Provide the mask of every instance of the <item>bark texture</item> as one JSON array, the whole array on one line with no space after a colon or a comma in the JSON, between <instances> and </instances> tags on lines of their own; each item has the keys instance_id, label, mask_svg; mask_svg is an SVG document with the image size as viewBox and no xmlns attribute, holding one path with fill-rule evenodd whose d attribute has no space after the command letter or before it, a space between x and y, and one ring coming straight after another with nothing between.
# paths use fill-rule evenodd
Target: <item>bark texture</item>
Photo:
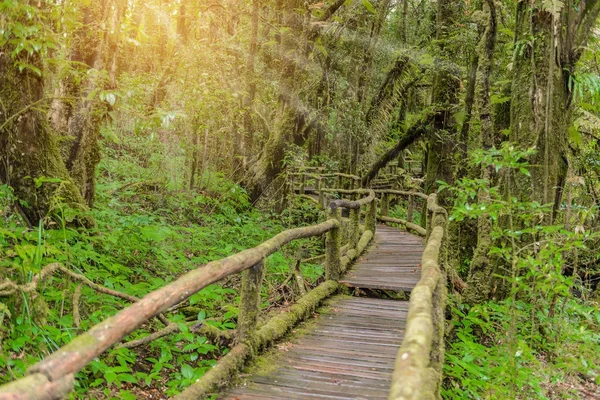
<instances>
[{"instance_id":1,"label":"bark texture","mask_svg":"<svg viewBox=\"0 0 600 400\"><path fill-rule=\"evenodd\" d=\"M489 150L494 146L495 138L495 132L492 115L491 92L491 79L497 31L497 14L494 0L487 0L488 22L478 48L478 52L480 61L477 73L477 84L479 116L481 128L481 147L485 150ZM488 300L489 296L492 291L492 280L493 266L488 255L492 244L491 234L492 230L492 219L487 213L479 217L477 227L477 244L470 267L468 282L463 299L466 304L475 304ZM486 167L481 169L481 179L487 183L487 189L490 189L493 181L493 167ZM477 196L479 204L487 205L490 201L489 191L481 189Z\"/></svg>"},{"instance_id":2,"label":"bark texture","mask_svg":"<svg viewBox=\"0 0 600 400\"><path fill-rule=\"evenodd\" d=\"M531 179L522 178L512 183L514 193L525 199L530 199L545 204L553 204L555 212L560 202L567 172L568 146L568 135L567 130L572 118L572 94L568 85L576 64L579 59L600 11L600 2L596 0L588 0L576 2L568 1L557 11L529 1L520 0L517 5L517 17L515 35L514 75L512 85L510 139L524 148L536 148L537 152L531 159ZM551 222L554 215L548 215L545 222Z\"/></svg>"},{"instance_id":3,"label":"bark texture","mask_svg":"<svg viewBox=\"0 0 600 400\"><path fill-rule=\"evenodd\" d=\"M3 105L2 113L4 122L0 126L0 147L1 151L0 180L13 188L15 195L21 204L17 205L29 225L37 225L39 221L49 215L54 218L61 218L61 206L65 205L75 211L77 217L72 223L91 227L94 221L86 215L88 209L78 189L72 180L62 159L57 139L50 127L45 114L41 109L45 104L44 90L42 78L28 68L19 71L10 57L11 49L6 48L0 49L0 99ZM43 65L37 54L24 61L43 71Z\"/></svg>"}]
</instances>

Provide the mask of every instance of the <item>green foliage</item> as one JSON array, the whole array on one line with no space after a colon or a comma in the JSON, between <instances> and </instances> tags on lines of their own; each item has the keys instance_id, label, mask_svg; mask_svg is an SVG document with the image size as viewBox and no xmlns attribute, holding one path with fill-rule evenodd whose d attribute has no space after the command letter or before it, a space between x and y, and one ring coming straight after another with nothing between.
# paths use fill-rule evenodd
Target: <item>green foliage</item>
<instances>
[{"instance_id":1,"label":"green foliage","mask_svg":"<svg viewBox=\"0 0 600 400\"><path fill-rule=\"evenodd\" d=\"M566 223L557 221L554 225L542 223L544 216L551 212L548 206L518 198L501 190L500 183L492 186L487 180L463 178L455 187L449 187L454 196L455 204L450 218L457 220L473 218L489 218L492 222L491 238L492 244L488 254L489 262L495 265L495 286L497 301L492 301L469 308L456 299L453 308L452 341L448 347L445 369L446 379L444 397L449 399L460 398L485 399L548 398L548 382L564 381L576 373L595 378L600 371L600 358L590 347L600 333L600 314L593 304L575 297L578 292L585 300L589 290L580 280L578 257L593 256L593 245L598 239L598 233L586 232L579 227L569 228L576 216L583 216L589 212L583 205L574 203L565 206L569 211ZM534 150L523 151L506 142L501 148L475 152L471 162L479 168L490 168L505 179L517 179L530 176L527 158Z\"/></svg>"},{"instance_id":2,"label":"green foliage","mask_svg":"<svg viewBox=\"0 0 600 400\"><path fill-rule=\"evenodd\" d=\"M58 262L98 284L139 298L167 284L186 271L259 244L285 228L276 218L252 208L247 193L220 173L205 171L201 190L168 192L160 176L147 180L162 162L160 155L169 152L162 145L146 138L124 135L118 144L107 140L105 144L105 157L100 165L97 201L92 212L97 224L91 230L75 230L59 224L49 230L42 225L28 230L14 213L7 212L15 201L9 186L0 186L0 270L18 284L26 284L48 264ZM166 382L166 393L173 395L202 376L228 349L190 331L191 323L206 323L223 330L236 329L239 277L234 278L212 285L193 295L185 305L195 313L174 314L170 318L181 327L178 333L159 339L140 349L112 349L77 374L77 396L136 398L138 389L157 387ZM80 303L81 326L76 326L73 314L73 294L76 284L56 274L48 277L33 291L3 297L0 306L0 335L3 344L0 356L0 384L24 375L28 366L68 343L76 336L126 306L128 302L95 291L83 285ZM305 239L267 259L267 282L263 295L265 302L288 301L289 293L274 293L266 288L281 286L288 276L298 254L315 255L322 245L317 242ZM126 339L138 339L163 327L157 321L151 321ZM323 274L322 266L302 266L309 283L314 284ZM36 180L40 185L48 183L48 179L41 177Z\"/></svg>"}]
</instances>

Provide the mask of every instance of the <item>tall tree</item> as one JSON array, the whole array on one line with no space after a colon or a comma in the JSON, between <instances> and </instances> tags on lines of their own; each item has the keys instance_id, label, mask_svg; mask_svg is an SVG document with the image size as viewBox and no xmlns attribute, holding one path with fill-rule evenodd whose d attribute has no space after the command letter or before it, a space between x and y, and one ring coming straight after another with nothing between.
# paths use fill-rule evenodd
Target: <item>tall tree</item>
<instances>
[{"instance_id":1,"label":"tall tree","mask_svg":"<svg viewBox=\"0 0 600 400\"><path fill-rule=\"evenodd\" d=\"M455 114L459 99L459 94L461 79L460 68L454 63L450 61L450 53L449 44L451 31L455 17L454 2L450 0L438 0L436 28L436 41L442 57L436 61L432 90L431 99L435 114L433 124L433 131L429 141L427 153L427 167L425 187L426 193L434 192L437 187L437 181L442 181L453 184L456 164L455 158L457 138L457 130ZM446 204L447 194L444 190L440 195L440 204Z\"/></svg>"},{"instance_id":2,"label":"tall tree","mask_svg":"<svg viewBox=\"0 0 600 400\"><path fill-rule=\"evenodd\" d=\"M78 216L72 222L88 226L93 225L93 220L86 215L87 207L77 187L72 180L62 159L57 138L50 127L44 109L47 99L44 94L43 77L44 67L39 53L29 54L22 52L12 58L11 54L16 48L7 44L0 49L0 101L2 108L3 121L0 126L0 181L12 187L17 200L15 205L29 226L35 226L49 215L58 218L62 217L64 209L60 204L64 204L75 211ZM21 69L17 65L28 65Z\"/></svg>"},{"instance_id":3,"label":"tall tree","mask_svg":"<svg viewBox=\"0 0 600 400\"><path fill-rule=\"evenodd\" d=\"M480 126L480 144L482 149L488 150L495 146L495 130L492 115L491 92L491 81L497 33L497 13L494 0L486 0L488 18L488 22L477 49L478 64L477 73L477 95ZM474 304L487 300L492 290L492 277L493 267L488 254L492 244L491 232L492 228L491 216L484 214L478 218L477 231L477 245L471 262L466 291L463 298L466 303ZM494 172L491 166L483 167L480 173L482 181L487 182L487 190L492 186ZM483 189L478 192L478 200L480 204L487 204L490 200L488 191Z\"/></svg>"},{"instance_id":4,"label":"tall tree","mask_svg":"<svg viewBox=\"0 0 600 400\"><path fill-rule=\"evenodd\" d=\"M600 0L570 0L553 2L520 0L517 4L514 55L514 68L512 86L510 137L512 141L526 148L536 147L537 151L530 162L533 166L530 181L513 182L513 193L547 204L553 203L556 211L560 203L567 172L568 146L568 128L572 120L572 93L569 84L575 71L576 63L580 58L600 12ZM553 216L546 216L546 222L550 222Z\"/></svg>"}]
</instances>

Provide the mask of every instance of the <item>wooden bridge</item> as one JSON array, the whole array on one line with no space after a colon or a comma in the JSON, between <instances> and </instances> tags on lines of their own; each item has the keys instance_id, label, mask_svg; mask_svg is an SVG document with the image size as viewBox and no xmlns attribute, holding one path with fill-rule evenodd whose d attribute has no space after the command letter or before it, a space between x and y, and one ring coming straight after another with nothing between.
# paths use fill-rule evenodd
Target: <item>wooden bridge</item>
<instances>
[{"instance_id":1,"label":"wooden bridge","mask_svg":"<svg viewBox=\"0 0 600 400\"><path fill-rule=\"evenodd\" d=\"M157 317L166 324L170 324L164 312L211 284L233 274L243 272L236 343L211 371L175 398L181 400L207 398L219 390L223 399L435 399L440 397L441 371L443 360L443 312L446 294L445 277L439 263L447 219L446 211L437 205L436 195L390 189L354 189L357 179L352 175L334 174L339 188L326 188L324 184L331 175L302 172L299 191L304 197L312 180L315 203L324 208L326 220L317 225L285 231L256 247L208 264L190 272L172 283L148 295L91 329L29 369L29 376L0 387L0 399L61 399L73 389L75 374L107 349L117 344L150 318ZM257 328L261 286L264 274L264 259L294 239L325 235L325 281L292 306ZM307 324L308 328L272 360L268 369L258 370L237 387L231 388L232 377L246 366L250 360L287 334L300 322L310 318L324 302L325 307L318 318ZM388 213L390 199L401 196L408 197L408 208L418 199L426 200L426 228L411 222L412 210L408 210L408 220L389 218ZM382 225L376 225L377 221L402 225L427 239ZM391 292L410 292L410 301L391 300ZM348 289L371 296L351 297L342 293ZM341 218L341 209L349 209L349 218ZM289 183L291 194L297 191L292 178ZM351 199L333 199L332 196L347 196ZM387 299L378 298L377 293L383 293Z\"/></svg>"}]
</instances>

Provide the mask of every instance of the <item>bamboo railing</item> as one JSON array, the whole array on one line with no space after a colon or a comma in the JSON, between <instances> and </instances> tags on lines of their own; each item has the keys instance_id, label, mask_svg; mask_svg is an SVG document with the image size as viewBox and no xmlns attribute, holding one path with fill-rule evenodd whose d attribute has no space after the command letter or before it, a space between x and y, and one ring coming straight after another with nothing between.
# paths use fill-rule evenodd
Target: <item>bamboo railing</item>
<instances>
[{"instance_id":1,"label":"bamboo railing","mask_svg":"<svg viewBox=\"0 0 600 400\"><path fill-rule=\"evenodd\" d=\"M340 286L337 281L350 262L363 252L375 233L377 207L375 193L370 190L325 189L321 187L321 193L336 191L364 197L356 200L336 200L329 203L327 220L317 225L287 230L257 246L223 259L211 262L184 275L175 281L149 294L78 336L69 343L28 369L28 376L0 387L0 400L9 399L14 400L61 399L74 389L75 374L108 349L121 342L126 336L140 327L143 323L182 302L209 285L237 273L242 273L242 283L237 333L237 343L225 357L201 379L179 395L177 399L197 399L211 392L244 366L256 353L284 335L293 326L310 315L323 300L339 290ZM260 290L264 276L264 259L294 240L326 235L326 281L304 296L293 306L257 329L257 317L260 311ZM341 208L349 208L355 217L350 230L352 239L346 247L345 255L341 256ZM367 206L365 226L360 226L360 209ZM343 174L333 174L339 178L348 178Z\"/></svg>"}]
</instances>

